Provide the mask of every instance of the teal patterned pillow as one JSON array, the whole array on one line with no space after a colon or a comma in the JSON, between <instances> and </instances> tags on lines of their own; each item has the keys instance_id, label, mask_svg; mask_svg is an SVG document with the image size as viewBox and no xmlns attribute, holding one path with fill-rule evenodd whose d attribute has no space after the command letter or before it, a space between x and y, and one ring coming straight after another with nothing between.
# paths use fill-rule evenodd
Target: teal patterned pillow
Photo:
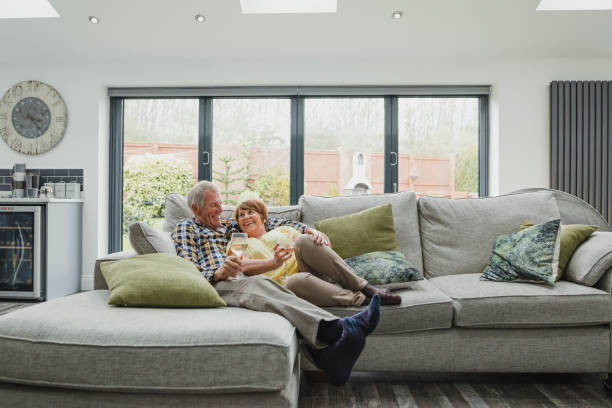
<instances>
[{"instance_id":1,"label":"teal patterned pillow","mask_svg":"<svg viewBox=\"0 0 612 408\"><path fill-rule=\"evenodd\" d=\"M493 253L488 264L479 280L502 281L522 281L554 284L558 268L560 245L560 218L530 227L518 232L497 236L494 241Z\"/></svg>"},{"instance_id":2,"label":"teal patterned pillow","mask_svg":"<svg viewBox=\"0 0 612 408\"><path fill-rule=\"evenodd\" d=\"M400 251L374 251L345 259L345 262L354 269L356 274L365 279L371 284L391 288L397 288L404 287L409 282L415 281L423 279L423 274L408 261Z\"/></svg>"}]
</instances>

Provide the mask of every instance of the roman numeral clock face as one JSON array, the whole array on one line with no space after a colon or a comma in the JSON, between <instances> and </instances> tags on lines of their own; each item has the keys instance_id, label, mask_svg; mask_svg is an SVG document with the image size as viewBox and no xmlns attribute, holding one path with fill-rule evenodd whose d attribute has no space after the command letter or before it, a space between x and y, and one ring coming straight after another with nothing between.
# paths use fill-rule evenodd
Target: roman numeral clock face
<instances>
[{"instance_id":1,"label":"roman numeral clock face","mask_svg":"<svg viewBox=\"0 0 612 408\"><path fill-rule=\"evenodd\" d=\"M0 100L0 136L12 149L21 153L32 155L37 155L48 151L61 141L65 133L67 122L67 111L65 103L59 92L47 84L37 81L23 81L11 87Z\"/></svg>"}]
</instances>

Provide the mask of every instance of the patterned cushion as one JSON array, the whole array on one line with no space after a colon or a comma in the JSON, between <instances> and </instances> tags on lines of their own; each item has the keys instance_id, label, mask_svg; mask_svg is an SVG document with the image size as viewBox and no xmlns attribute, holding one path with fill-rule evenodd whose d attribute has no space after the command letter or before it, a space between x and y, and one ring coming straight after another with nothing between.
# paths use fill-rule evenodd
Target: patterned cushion
<instances>
[{"instance_id":1,"label":"patterned cushion","mask_svg":"<svg viewBox=\"0 0 612 408\"><path fill-rule=\"evenodd\" d=\"M397 288L407 286L406 283L423 279L423 274L408 261L400 251L375 251L345 259L346 263L353 268L358 276L362 277L372 284L392 288Z\"/></svg>"},{"instance_id":2,"label":"patterned cushion","mask_svg":"<svg viewBox=\"0 0 612 408\"><path fill-rule=\"evenodd\" d=\"M495 238L492 256L480 280L503 281L527 281L554 284L558 269L560 245L560 219L556 219L526 229L515 233L501 235Z\"/></svg>"}]
</instances>

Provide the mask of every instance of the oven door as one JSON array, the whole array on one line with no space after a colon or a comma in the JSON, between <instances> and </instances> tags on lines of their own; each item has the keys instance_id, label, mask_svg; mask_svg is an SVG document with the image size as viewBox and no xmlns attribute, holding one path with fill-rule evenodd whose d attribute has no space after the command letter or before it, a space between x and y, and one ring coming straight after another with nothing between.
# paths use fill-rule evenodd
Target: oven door
<instances>
[{"instance_id":1,"label":"oven door","mask_svg":"<svg viewBox=\"0 0 612 408\"><path fill-rule=\"evenodd\" d=\"M42 270L42 206L22 206L1 204L0 209L0 298L43 299Z\"/></svg>"}]
</instances>

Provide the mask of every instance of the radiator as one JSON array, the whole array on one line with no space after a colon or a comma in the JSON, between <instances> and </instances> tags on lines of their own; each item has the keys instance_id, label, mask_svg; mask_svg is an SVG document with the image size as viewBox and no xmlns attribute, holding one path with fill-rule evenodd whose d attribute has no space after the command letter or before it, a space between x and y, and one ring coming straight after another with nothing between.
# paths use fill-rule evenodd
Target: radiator
<instances>
[{"instance_id":1,"label":"radiator","mask_svg":"<svg viewBox=\"0 0 612 408\"><path fill-rule=\"evenodd\" d=\"M550 127L551 133L550 180L551 188L565 191L582 199L595 207L610 224L612 215L612 81L553 81L550 86Z\"/></svg>"}]
</instances>

